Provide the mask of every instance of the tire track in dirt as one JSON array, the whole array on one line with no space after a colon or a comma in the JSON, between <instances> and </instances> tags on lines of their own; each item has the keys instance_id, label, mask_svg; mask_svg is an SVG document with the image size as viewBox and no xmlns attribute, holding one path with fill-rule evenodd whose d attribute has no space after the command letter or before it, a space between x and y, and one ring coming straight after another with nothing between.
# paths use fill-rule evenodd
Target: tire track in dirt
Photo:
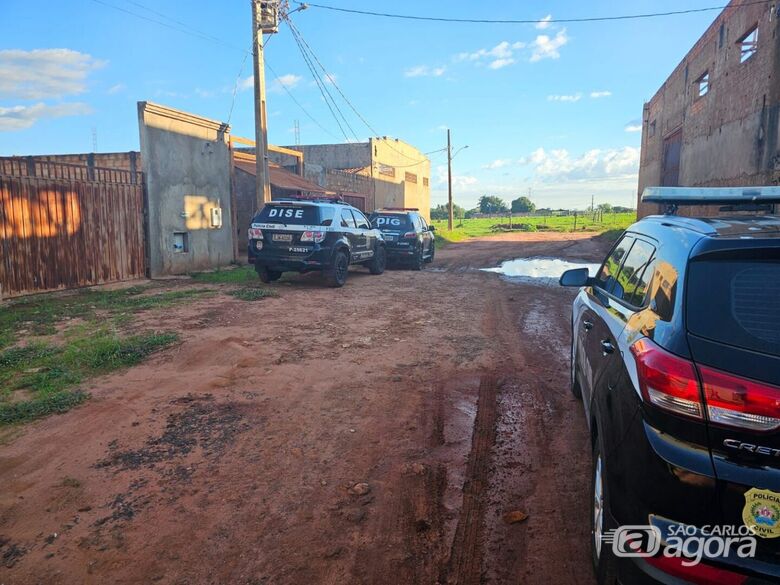
<instances>
[{"instance_id":1,"label":"tire track in dirt","mask_svg":"<svg viewBox=\"0 0 780 585\"><path fill-rule=\"evenodd\" d=\"M498 384L496 376L491 373L482 376L480 381L477 413L472 441L472 446L467 465L466 482L463 489L463 502L455 534L448 565L441 581L455 585L471 585L480 583L482 563L483 520L485 513L487 477L490 466L491 453L495 439L496 403Z\"/></svg>"}]
</instances>

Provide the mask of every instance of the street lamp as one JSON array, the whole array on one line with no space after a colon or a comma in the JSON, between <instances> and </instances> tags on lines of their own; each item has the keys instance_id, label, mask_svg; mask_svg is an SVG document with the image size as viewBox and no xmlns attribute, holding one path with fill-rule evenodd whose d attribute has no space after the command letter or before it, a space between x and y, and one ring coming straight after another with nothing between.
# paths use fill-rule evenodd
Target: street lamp
<instances>
[{"instance_id":1,"label":"street lamp","mask_svg":"<svg viewBox=\"0 0 780 585\"><path fill-rule=\"evenodd\" d=\"M452 231L454 222L452 188L452 161L457 154L470 147L467 145L462 147L456 151L454 155L452 154L451 137L451 132L448 128L447 132L448 142L447 150L448 152L448 231Z\"/></svg>"}]
</instances>

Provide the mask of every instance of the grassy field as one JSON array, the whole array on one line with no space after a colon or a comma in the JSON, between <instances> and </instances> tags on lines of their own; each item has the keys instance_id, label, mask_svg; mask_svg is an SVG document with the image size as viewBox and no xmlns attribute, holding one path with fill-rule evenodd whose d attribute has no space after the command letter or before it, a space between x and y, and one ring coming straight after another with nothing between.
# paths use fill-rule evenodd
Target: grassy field
<instances>
[{"instance_id":1,"label":"grassy field","mask_svg":"<svg viewBox=\"0 0 780 585\"><path fill-rule=\"evenodd\" d=\"M455 219L453 232L447 231L447 220L435 220L431 223L436 227L437 240L445 244L465 240L469 238L483 236L508 231L509 216L500 218ZM612 235L616 238L619 234L636 220L636 213L623 213L621 214L603 214L603 221L595 221L592 215L581 215L577 216L576 230ZM527 217L512 217L512 228L519 231L544 231L567 232L574 231L574 216L529 216Z\"/></svg>"}]
</instances>

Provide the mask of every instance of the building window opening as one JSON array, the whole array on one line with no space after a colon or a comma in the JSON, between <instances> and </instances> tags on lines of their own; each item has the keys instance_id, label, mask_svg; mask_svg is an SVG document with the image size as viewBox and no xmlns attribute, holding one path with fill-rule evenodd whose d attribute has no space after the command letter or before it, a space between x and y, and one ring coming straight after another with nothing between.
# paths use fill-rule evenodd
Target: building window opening
<instances>
[{"instance_id":1,"label":"building window opening","mask_svg":"<svg viewBox=\"0 0 780 585\"><path fill-rule=\"evenodd\" d=\"M743 63L749 59L757 52L758 40L758 27L755 26L745 34L741 38L738 42L741 51L740 62Z\"/></svg>"},{"instance_id":2,"label":"building window opening","mask_svg":"<svg viewBox=\"0 0 780 585\"><path fill-rule=\"evenodd\" d=\"M705 70L705 73L699 77L696 81L697 93L697 97L700 98L706 96L710 89L710 81L709 72Z\"/></svg>"},{"instance_id":3,"label":"building window opening","mask_svg":"<svg viewBox=\"0 0 780 585\"><path fill-rule=\"evenodd\" d=\"M174 253L188 253L189 249L188 232L173 232L173 249Z\"/></svg>"}]
</instances>

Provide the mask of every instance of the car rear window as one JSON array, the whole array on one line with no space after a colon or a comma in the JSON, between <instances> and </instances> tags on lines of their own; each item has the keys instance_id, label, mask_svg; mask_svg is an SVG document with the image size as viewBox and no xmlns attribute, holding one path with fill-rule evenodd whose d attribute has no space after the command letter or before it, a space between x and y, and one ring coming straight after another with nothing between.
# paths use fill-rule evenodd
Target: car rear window
<instances>
[{"instance_id":1,"label":"car rear window","mask_svg":"<svg viewBox=\"0 0 780 585\"><path fill-rule=\"evenodd\" d=\"M407 215L399 214L376 214L371 216L370 220L373 227L377 228L384 231L392 231L410 228L412 225Z\"/></svg>"},{"instance_id":2,"label":"car rear window","mask_svg":"<svg viewBox=\"0 0 780 585\"><path fill-rule=\"evenodd\" d=\"M253 222L262 223L293 225L331 225L334 214L332 209L325 207L321 208L316 206L308 205L266 205L256 217Z\"/></svg>"},{"instance_id":3,"label":"car rear window","mask_svg":"<svg viewBox=\"0 0 780 585\"><path fill-rule=\"evenodd\" d=\"M780 264L780 260L774 258L765 260L732 259L697 261L690 263L686 299L688 329L693 334L726 344L774 355L780 355Z\"/></svg>"}]
</instances>

